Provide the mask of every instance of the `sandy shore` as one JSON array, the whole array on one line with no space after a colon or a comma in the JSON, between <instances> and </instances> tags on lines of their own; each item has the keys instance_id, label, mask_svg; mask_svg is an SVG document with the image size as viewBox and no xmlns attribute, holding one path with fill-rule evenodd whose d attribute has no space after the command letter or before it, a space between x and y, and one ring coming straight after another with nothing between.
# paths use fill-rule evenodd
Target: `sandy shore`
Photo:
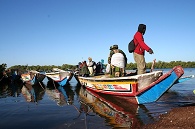
<instances>
[{"instance_id":1,"label":"sandy shore","mask_svg":"<svg viewBox=\"0 0 195 129\"><path fill-rule=\"evenodd\" d=\"M156 122L152 124L145 125L141 128L146 129L195 129L195 105L192 105L190 106L175 108L170 111L166 114L163 114L159 116L159 120Z\"/></svg>"}]
</instances>

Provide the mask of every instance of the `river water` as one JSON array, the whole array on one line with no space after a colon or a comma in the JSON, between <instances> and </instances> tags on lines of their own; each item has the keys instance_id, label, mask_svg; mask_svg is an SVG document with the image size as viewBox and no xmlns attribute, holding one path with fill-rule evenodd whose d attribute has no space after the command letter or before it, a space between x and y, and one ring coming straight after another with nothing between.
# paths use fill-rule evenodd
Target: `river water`
<instances>
[{"instance_id":1,"label":"river water","mask_svg":"<svg viewBox=\"0 0 195 129\"><path fill-rule=\"evenodd\" d=\"M192 90L195 90L195 78L189 80L175 85L156 102L146 104L142 105L135 105L131 104L124 98L116 98L109 96L96 94L86 90L78 84L75 78L72 78L69 85L68 85L63 88L55 88L52 82L49 82L46 77L42 83L34 86L28 85L18 85L16 84L11 86L5 85L0 85L0 129L11 129L15 128L20 129L67 129L92 129L131 128L129 129L139 128L143 125L154 122L158 119L160 114L164 114L173 109L171 108L191 105L195 105L195 95ZM195 75L195 69L189 68L184 69L185 73L183 76L191 75ZM167 68L164 72L168 72Z\"/></svg>"}]
</instances>

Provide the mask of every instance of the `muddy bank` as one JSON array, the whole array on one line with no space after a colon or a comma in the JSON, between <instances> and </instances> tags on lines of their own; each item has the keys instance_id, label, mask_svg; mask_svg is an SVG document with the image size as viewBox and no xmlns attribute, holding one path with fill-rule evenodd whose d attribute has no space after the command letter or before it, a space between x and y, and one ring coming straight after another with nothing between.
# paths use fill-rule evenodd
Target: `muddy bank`
<instances>
[{"instance_id":1,"label":"muddy bank","mask_svg":"<svg viewBox=\"0 0 195 129\"><path fill-rule=\"evenodd\" d=\"M163 114L159 116L159 120L154 123L145 125L141 128L146 129L176 129L180 128L181 129L194 129L195 127L195 105L189 105L191 106L181 107L175 108L170 111L166 114Z\"/></svg>"}]
</instances>

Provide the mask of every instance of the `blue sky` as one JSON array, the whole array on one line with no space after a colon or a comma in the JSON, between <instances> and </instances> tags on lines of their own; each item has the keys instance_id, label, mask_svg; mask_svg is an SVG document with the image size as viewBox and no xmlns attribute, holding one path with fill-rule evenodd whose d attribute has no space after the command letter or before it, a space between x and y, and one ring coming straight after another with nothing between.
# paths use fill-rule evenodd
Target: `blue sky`
<instances>
[{"instance_id":1,"label":"blue sky","mask_svg":"<svg viewBox=\"0 0 195 129\"><path fill-rule=\"evenodd\" d=\"M152 48L154 52L153 56L147 53L146 52L145 57L147 62L152 62L153 59L167 62L174 61L195 61L194 58L195 53L194 46L195 27L194 22L195 20L194 9L195 1L193 0L126 0L0 0L0 64L5 63L10 67L16 65L59 65L68 64L75 65L79 62L87 59L91 57L97 62L104 58L106 64L109 51L109 47L114 44L118 44L120 49L126 53L128 59L128 63L132 62L134 63L133 55L129 53L127 47L129 42L133 37L139 24L143 23L147 25L147 29L144 38L146 44Z\"/></svg>"}]
</instances>

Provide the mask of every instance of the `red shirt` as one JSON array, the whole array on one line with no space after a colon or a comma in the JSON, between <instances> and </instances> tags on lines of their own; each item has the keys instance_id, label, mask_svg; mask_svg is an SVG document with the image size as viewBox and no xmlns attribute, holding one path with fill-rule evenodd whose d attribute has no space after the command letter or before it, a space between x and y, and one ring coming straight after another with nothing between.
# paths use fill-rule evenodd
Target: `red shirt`
<instances>
[{"instance_id":1,"label":"red shirt","mask_svg":"<svg viewBox=\"0 0 195 129\"><path fill-rule=\"evenodd\" d=\"M149 51L150 47L146 45L146 42L145 44L144 39L142 33L141 33L137 31L134 36L134 42L136 47L134 51L134 52L138 54L143 55L145 54L145 50L148 51Z\"/></svg>"}]
</instances>

